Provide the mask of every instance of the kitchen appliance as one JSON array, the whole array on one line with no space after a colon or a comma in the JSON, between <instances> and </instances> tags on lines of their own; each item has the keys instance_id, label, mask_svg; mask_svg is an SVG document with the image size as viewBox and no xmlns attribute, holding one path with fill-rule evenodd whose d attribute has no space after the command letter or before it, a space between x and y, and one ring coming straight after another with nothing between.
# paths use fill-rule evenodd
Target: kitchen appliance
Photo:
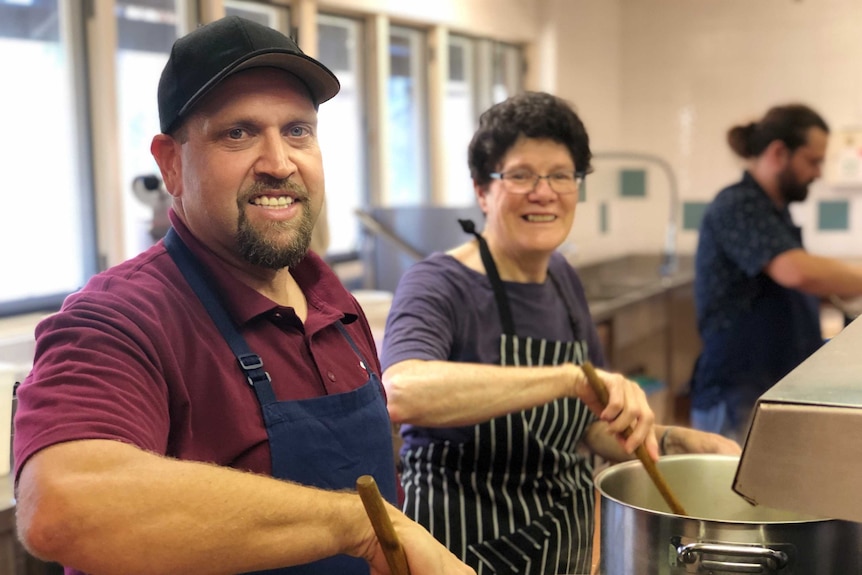
<instances>
[{"instance_id":1,"label":"kitchen appliance","mask_svg":"<svg viewBox=\"0 0 862 575\"><path fill-rule=\"evenodd\" d=\"M759 506L752 506L731 489L739 457L707 454L664 456L657 465L689 514L685 517L673 514L653 484L639 461L631 461L611 466L598 473L594 481L600 497L600 555L599 572L603 575L672 575L694 573L760 573L820 575L862 573L859 524Z\"/></svg>"},{"instance_id":2,"label":"kitchen appliance","mask_svg":"<svg viewBox=\"0 0 862 575\"><path fill-rule=\"evenodd\" d=\"M862 357L862 321L856 319L758 399L733 486L734 490L752 503L852 521L862 522L862 497L858 494L862 480Z\"/></svg>"}]
</instances>

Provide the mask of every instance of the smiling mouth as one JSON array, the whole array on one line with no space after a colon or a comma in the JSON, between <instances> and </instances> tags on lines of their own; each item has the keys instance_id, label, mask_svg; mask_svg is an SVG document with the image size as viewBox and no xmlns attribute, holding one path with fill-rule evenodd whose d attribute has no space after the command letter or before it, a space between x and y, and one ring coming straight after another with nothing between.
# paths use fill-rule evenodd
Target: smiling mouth
<instances>
[{"instance_id":1,"label":"smiling mouth","mask_svg":"<svg viewBox=\"0 0 862 575\"><path fill-rule=\"evenodd\" d=\"M529 222L542 223L552 222L552 221L556 220L557 216L553 215L527 215L522 218Z\"/></svg>"},{"instance_id":2,"label":"smiling mouth","mask_svg":"<svg viewBox=\"0 0 862 575\"><path fill-rule=\"evenodd\" d=\"M280 195L278 196L265 196L257 196L251 199L249 203L256 206L275 208L287 207L298 201L292 197Z\"/></svg>"}]
</instances>

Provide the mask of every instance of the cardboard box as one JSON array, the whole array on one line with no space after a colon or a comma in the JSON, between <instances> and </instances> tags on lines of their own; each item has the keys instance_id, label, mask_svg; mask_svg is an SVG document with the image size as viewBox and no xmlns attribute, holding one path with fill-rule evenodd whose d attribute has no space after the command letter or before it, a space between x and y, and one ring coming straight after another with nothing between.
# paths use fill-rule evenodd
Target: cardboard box
<instances>
[{"instance_id":1,"label":"cardboard box","mask_svg":"<svg viewBox=\"0 0 862 575\"><path fill-rule=\"evenodd\" d=\"M862 522L862 499L859 495L862 482L862 321L857 319L764 394L758 401L734 481L733 489L752 503L809 514L814 516Z\"/></svg>"}]
</instances>

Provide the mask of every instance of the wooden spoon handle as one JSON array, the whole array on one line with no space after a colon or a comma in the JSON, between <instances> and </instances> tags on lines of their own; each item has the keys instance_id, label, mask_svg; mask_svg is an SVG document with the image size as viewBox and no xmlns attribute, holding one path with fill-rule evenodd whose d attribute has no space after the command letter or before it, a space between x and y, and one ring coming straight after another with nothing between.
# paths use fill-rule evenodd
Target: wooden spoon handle
<instances>
[{"instance_id":1,"label":"wooden spoon handle","mask_svg":"<svg viewBox=\"0 0 862 575\"><path fill-rule=\"evenodd\" d=\"M671 491L666 481L649 454L643 443L636 448L635 454L642 463L657 489L675 514L682 515L687 515L680 502ZM584 362L581 366L592 388L603 406L607 406L609 395L606 387L590 362ZM631 427L623 431L623 437L628 438L632 432Z\"/></svg>"},{"instance_id":2,"label":"wooden spoon handle","mask_svg":"<svg viewBox=\"0 0 862 575\"><path fill-rule=\"evenodd\" d=\"M379 541L392 574L397 575L411 575L404 551L399 541L374 478L369 475L363 475L356 480L356 489L359 494L376 535Z\"/></svg>"}]
</instances>

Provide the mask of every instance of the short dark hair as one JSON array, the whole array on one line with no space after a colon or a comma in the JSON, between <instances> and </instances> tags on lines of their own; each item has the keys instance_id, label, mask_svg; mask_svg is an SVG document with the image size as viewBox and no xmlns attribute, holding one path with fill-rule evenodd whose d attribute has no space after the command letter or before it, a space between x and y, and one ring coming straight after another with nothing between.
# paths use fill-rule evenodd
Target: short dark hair
<instances>
[{"instance_id":1,"label":"short dark hair","mask_svg":"<svg viewBox=\"0 0 862 575\"><path fill-rule=\"evenodd\" d=\"M771 142L778 140L784 143L791 152L801 146L806 144L808 132L811 128L818 128L829 134L829 127L820 115L808 106L801 104L789 104L772 107L760 121L732 127L727 134L727 140L730 147L739 157L747 159L760 156Z\"/></svg>"},{"instance_id":2,"label":"short dark hair","mask_svg":"<svg viewBox=\"0 0 862 575\"><path fill-rule=\"evenodd\" d=\"M526 92L507 99L491 107L480 116L479 125L468 148L468 163L472 179L479 185L487 185L490 181L490 174L496 171L504 156L521 136L536 139L548 139L566 146L570 153L577 172L585 174L592 171L589 138L583 123L571 106L565 101L548 93L538 92Z\"/></svg>"}]
</instances>

